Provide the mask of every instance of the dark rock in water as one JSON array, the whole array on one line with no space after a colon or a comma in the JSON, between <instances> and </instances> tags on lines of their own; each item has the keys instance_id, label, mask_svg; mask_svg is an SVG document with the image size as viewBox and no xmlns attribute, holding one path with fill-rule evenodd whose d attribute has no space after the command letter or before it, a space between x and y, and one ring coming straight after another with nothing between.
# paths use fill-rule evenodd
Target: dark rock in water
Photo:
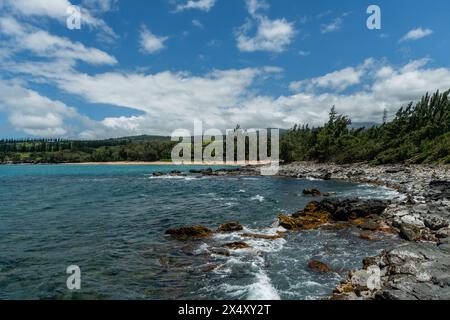
<instances>
[{"instance_id":1,"label":"dark rock in water","mask_svg":"<svg viewBox=\"0 0 450 320\"><path fill-rule=\"evenodd\" d=\"M192 174L197 174L208 175L212 175L213 173L213 169L211 168L207 168L209 169L205 169L199 170L193 169L189 171Z\"/></svg>"},{"instance_id":2,"label":"dark rock in water","mask_svg":"<svg viewBox=\"0 0 450 320\"><path fill-rule=\"evenodd\" d=\"M328 181L329 179L330 181L332 177L332 173L325 173L322 178L322 179Z\"/></svg>"},{"instance_id":3,"label":"dark rock in water","mask_svg":"<svg viewBox=\"0 0 450 320\"><path fill-rule=\"evenodd\" d=\"M232 232L241 231L243 230L243 226L237 222L232 222L230 223L222 224L218 229L219 232Z\"/></svg>"},{"instance_id":4,"label":"dark rock in water","mask_svg":"<svg viewBox=\"0 0 450 320\"><path fill-rule=\"evenodd\" d=\"M324 273L328 272L332 272L332 271L331 267L324 263L316 260L312 260L308 263L308 267L312 270L320 272L324 272Z\"/></svg>"},{"instance_id":5,"label":"dark rock in water","mask_svg":"<svg viewBox=\"0 0 450 320\"><path fill-rule=\"evenodd\" d=\"M163 176L166 174L162 172L154 172L153 175L154 177L158 177Z\"/></svg>"},{"instance_id":6,"label":"dark rock in water","mask_svg":"<svg viewBox=\"0 0 450 320\"><path fill-rule=\"evenodd\" d=\"M211 236L212 236L213 232L208 228L204 226L196 226L192 227L185 227L177 229L171 229L166 231L166 234L171 236L176 239L181 241L195 239L207 238Z\"/></svg>"},{"instance_id":7,"label":"dark rock in water","mask_svg":"<svg viewBox=\"0 0 450 320\"><path fill-rule=\"evenodd\" d=\"M424 219L425 226L434 231L437 231L441 229L445 228L449 226L449 222L446 220L436 216L430 216Z\"/></svg>"},{"instance_id":8,"label":"dark rock in water","mask_svg":"<svg viewBox=\"0 0 450 320\"><path fill-rule=\"evenodd\" d=\"M234 243L229 243L224 245L224 247L234 250L250 248L250 247L247 243L243 242L232 242Z\"/></svg>"},{"instance_id":9,"label":"dark rock in water","mask_svg":"<svg viewBox=\"0 0 450 320\"><path fill-rule=\"evenodd\" d=\"M320 196L322 195L321 191L318 191L320 190L313 188L309 188L311 189L304 189L303 192L304 195Z\"/></svg>"},{"instance_id":10,"label":"dark rock in water","mask_svg":"<svg viewBox=\"0 0 450 320\"><path fill-rule=\"evenodd\" d=\"M421 231L419 227L412 225L406 224L402 224L400 227L400 236L404 239L408 241L418 241L421 236Z\"/></svg>"}]
</instances>

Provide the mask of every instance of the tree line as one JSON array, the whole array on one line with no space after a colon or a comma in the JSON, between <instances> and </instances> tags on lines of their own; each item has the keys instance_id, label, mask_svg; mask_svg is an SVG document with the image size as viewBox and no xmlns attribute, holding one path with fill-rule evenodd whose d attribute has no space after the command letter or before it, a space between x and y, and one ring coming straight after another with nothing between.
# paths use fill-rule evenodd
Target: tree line
<instances>
[{"instance_id":1,"label":"tree line","mask_svg":"<svg viewBox=\"0 0 450 320\"><path fill-rule=\"evenodd\" d=\"M351 128L351 118L337 113L335 106L331 109L328 122L321 127L311 127L307 124L296 125L281 136L280 147L280 157L283 162L304 161L333 162L340 163L369 162L373 164L404 163L418 164L423 163L450 163L450 90L443 93L437 92L431 95L427 94L416 104L411 103L399 110L392 121L387 122L387 112L383 113L382 125L375 125L368 128ZM170 161L172 149L179 142L172 142L169 137L141 136L135 137L103 140L81 141L58 139L8 139L0 140L0 163L66 163L132 161Z\"/></svg>"}]
</instances>

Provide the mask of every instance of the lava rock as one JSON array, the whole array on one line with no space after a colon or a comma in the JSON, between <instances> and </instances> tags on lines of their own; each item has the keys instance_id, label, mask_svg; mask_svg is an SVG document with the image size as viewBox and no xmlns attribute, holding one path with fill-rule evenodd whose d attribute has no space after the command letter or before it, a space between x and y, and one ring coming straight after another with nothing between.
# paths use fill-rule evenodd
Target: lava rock
<instances>
[{"instance_id":1,"label":"lava rock","mask_svg":"<svg viewBox=\"0 0 450 320\"><path fill-rule=\"evenodd\" d=\"M332 272L332 271L331 267L324 263L316 260L312 260L308 263L308 267L312 270L325 273Z\"/></svg>"},{"instance_id":2,"label":"lava rock","mask_svg":"<svg viewBox=\"0 0 450 320\"><path fill-rule=\"evenodd\" d=\"M213 231L208 228L204 226L194 226L192 227L185 227L177 229L171 229L166 231L166 234L171 236L176 239L181 241L195 239L207 238L213 235Z\"/></svg>"},{"instance_id":3,"label":"lava rock","mask_svg":"<svg viewBox=\"0 0 450 320\"><path fill-rule=\"evenodd\" d=\"M229 222L231 223L226 223L219 226L218 231L221 232L234 232L241 231L243 230L243 226L237 222Z\"/></svg>"}]
</instances>

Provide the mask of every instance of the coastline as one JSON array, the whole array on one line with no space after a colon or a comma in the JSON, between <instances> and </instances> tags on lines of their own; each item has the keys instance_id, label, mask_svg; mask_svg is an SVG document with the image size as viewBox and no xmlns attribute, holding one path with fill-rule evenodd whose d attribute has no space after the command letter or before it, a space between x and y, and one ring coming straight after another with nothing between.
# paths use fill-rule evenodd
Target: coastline
<instances>
[{"instance_id":1,"label":"coastline","mask_svg":"<svg viewBox=\"0 0 450 320\"><path fill-rule=\"evenodd\" d=\"M363 261L364 268L350 272L347 279L336 288L331 297L336 300L370 300L377 299L400 300L411 300L450 299L450 166L402 165L387 165L374 167L363 163L349 165L319 164L303 162L281 166L280 176L297 178L332 179L380 185L395 189L406 196L406 201L392 203L381 215L383 222L398 232L406 242L392 248L388 248L378 257L369 257ZM368 285L374 270L380 273L374 287Z\"/></svg>"},{"instance_id":2,"label":"coastline","mask_svg":"<svg viewBox=\"0 0 450 320\"><path fill-rule=\"evenodd\" d=\"M279 215L277 223L289 232L298 232L325 227L337 227L356 223L362 230L360 237L369 241L375 241L375 232L384 232L398 234L405 242L386 249L378 256L364 258L362 269L351 271L346 279L330 294L329 299L338 300L435 300L450 299L450 166L446 165L437 166L419 165L394 165L372 166L365 163L359 163L348 165L324 164L302 162L282 165L279 172L278 177L321 180L337 180L383 186L394 189L405 196L400 200L386 203L385 199L373 199L365 202L351 199L340 200L325 197L322 201L312 201L305 208L290 216ZM259 175L259 167L253 166L242 170L220 173L226 175ZM338 212L346 217L345 221L334 217ZM376 208L383 203L387 204L374 214ZM359 216L350 218L355 213ZM187 229L179 229L182 233Z\"/></svg>"}]
</instances>

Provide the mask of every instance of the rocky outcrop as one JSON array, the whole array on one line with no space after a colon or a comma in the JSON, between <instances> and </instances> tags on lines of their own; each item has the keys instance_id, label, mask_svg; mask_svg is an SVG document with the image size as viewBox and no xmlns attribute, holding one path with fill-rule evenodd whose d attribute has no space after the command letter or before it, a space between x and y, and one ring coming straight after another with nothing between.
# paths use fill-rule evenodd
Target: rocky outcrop
<instances>
[{"instance_id":1,"label":"rocky outcrop","mask_svg":"<svg viewBox=\"0 0 450 320\"><path fill-rule=\"evenodd\" d=\"M212 236L213 235L213 231L208 228L204 226L196 226L192 227L185 227L177 229L171 229L166 231L166 234L171 236L176 239L182 241L190 240L207 238Z\"/></svg>"},{"instance_id":2,"label":"rocky outcrop","mask_svg":"<svg viewBox=\"0 0 450 320\"><path fill-rule=\"evenodd\" d=\"M380 200L341 199L326 199L319 202L311 202L302 210L290 216L279 215L279 224L287 230L296 231L316 229L326 224L337 222L354 222L358 219L381 215L388 205L388 203ZM374 230L379 230L380 224L376 223L371 220L374 226ZM362 221L360 222L368 224L369 222Z\"/></svg>"}]
</instances>

